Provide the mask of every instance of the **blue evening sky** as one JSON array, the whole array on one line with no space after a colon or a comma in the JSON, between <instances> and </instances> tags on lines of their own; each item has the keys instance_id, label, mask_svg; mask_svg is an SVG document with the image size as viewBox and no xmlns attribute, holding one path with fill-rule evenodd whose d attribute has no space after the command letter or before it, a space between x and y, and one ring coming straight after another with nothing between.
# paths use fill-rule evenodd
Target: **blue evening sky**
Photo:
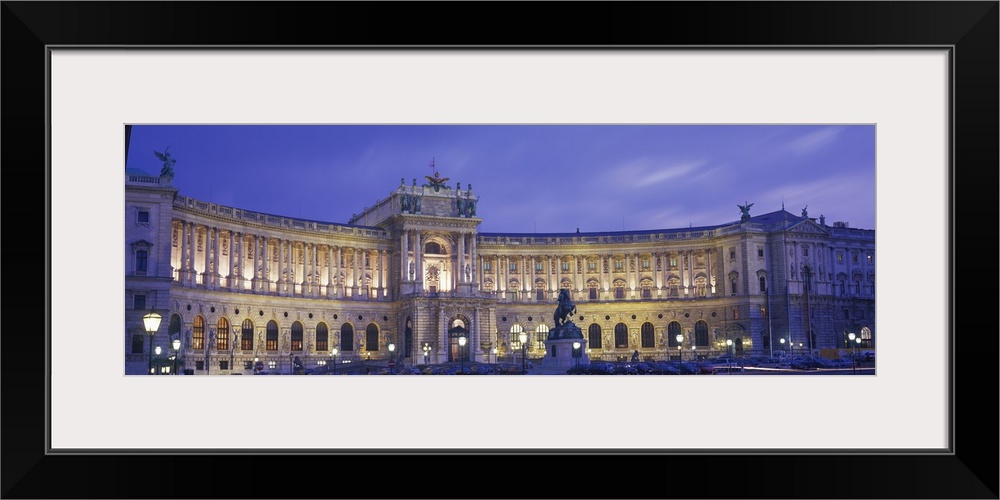
<instances>
[{"instance_id":1,"label":"blue evening sky","mask_svg":"<svg viewBox=\"0 0 1000 500\"><path fill-rule=\"evenodd\" d=\"M875 127L871 125L824 126L780 125L179 125L137 125L132 128L127 165L157 175L162 165L153 152L167 149L176 161L174 185L182 195L206 201L278 215L342 224L398 187L401 178L422 184L432 162L451 187L460 182L463 190L471 183L479 201L480 232L561 233L661 229L722 224L740 219L739 205L752 202L751 215L760 215L782 208L798 216L807 205L809 217L825 216L828 224L845 220L852 227L875 229Z\"/></svg>"}]
</instances>

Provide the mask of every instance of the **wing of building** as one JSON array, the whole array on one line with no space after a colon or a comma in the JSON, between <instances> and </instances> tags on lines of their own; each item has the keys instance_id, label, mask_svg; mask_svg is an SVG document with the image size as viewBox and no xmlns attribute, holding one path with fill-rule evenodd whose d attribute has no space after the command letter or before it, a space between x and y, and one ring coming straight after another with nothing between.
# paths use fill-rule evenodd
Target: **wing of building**
<instances>
[{"instance_id":1,"label":"wing of building","mask_svg":"<svg viewBox=\"0 0 1000 500\"><path fill-rule=\"evenodd\" d=\"M726 355L770 357L780 352L794 354L846 349L848 331L862 337L864 349L874 349L875 299L875 231L796 215L782 210L713 226L599 233L523 234L478 233L477 198L472 191L439 186L403 185L346 223L314 221L220 205L186 197L171 185L171 179L128 169L125 182L125 328L123 345L126 374L144 374L153 366L151 348L163 347L153 370L163 373L182 370L197 374L252 373L254 369L290 374L298 357L307 370L360 361L395 359L407 364L437 363L460 359L494 362L521 353L520 332L529 334L525 350L529 358L546 356L545 342L560 289L567 289L578 308L572 319L583 331L590 359L618 359L638 354L651 359ZM153 310L164 319L152 336L146 333L141 317ZM469 339L465 349L458 345L460 335Z\"/></svg>"}]
</instances>

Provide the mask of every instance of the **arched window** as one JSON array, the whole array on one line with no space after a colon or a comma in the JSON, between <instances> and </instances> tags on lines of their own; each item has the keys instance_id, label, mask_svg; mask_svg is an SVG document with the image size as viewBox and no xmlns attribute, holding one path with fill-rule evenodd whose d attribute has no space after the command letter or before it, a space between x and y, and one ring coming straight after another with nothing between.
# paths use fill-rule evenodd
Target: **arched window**
<instances>
[{"instance_id":1,"label":"arched window","mask_svg":"<svg viewBox=\"0 0 1000 500\"><path fill-rule=\"evenodd\" d=\"M520 324L516 323L510 327L510 342L511 348L517 350L521 349L521 344L519 336L520 333L523 332L523 328Z\"/></svg>"},{"instance_id":2,"label":"arched window","mask_svg":"<svg viewBox=\"0 0 1000 500\"><path fill-rule=\"evenodd\" d=\"M767 292L767 288L766 277L760 275L759 280L759 290L762 294Z\"/></svg>"},{"instance_id":3,"label":"arched window","mask_svg":"<svg viewBox=\"0 0 1000 500\"><path fill-rule=\"evenodd\" d=\"M249 318L243 321L241 328L241 349L246 350L254 350L254 324Z\"/></svg>"},{"instance_id":4,"label":"arched window","mask_svg":"<svg viewBox=\"0 0 1000 500\"><path fill-rule=\"evenodd\" d=\"M674 321L667 324L667 330L668 346L674 348L678 347L678 343L676 339L677 335L681 333L681 327L679 322Z\"/></svg>"},{"instance_id":5,"label":"arched window","mask_svg":"<svg viewBox=\"0 0 1000 500\"><path fill-rule=\"evenodd\" d=\"M329 345L328 340L329 336L327 324L323 323L319 323L316 327L316 350L319 352L324 352L329 350Z\"/></svg>"},{"instance_id":6,"label":"arched window","mask_svg":"<svg viewBox=\"0 0 1000 500\"><path fill-rule=\"evenodd\" d=\"M709 347L709 331L707 322L701 320L695 323L695 345L698 347Z\"/></svg>"},{"instance_id":7,"label":"arched window","mask_svg":"<svg viewBox=\"0 0 1000 500\"><path fill-rule=\"evenodd\" d=\"M229 349L229 336L230 330L228 321L224 316L218 319L217 328L216 349L220 351L224 351Z\"/></svg>"},{"instance_id":8,"label":"arched window","mask_svg":"<svg viewBox=\"0 0 1000 500\"><path fill-rule=\"evenodd\" d=\"M575 289L572 283L569 279L567 279L563 278L560 283L560 289L564 289L568 291Z\"/></svg>"},{"instance_id":9,"label":"arched window","mask_svg":"<svg viewBox=\"0 0 1000 500\"><path fill-rule=\"evenodd\" d=\"M268 322L266 329L266 336L265 343L266 341L265 349L268 351L274 351L278 350L278 326L276 321L272 320Z\"/></svg>"},{"instance_id":10,"label":"arched window","mask_svg":"<svg viewBox=\"0 0 1000 500\"><path fill-rule=\"evenodd\" d=\"M199 350L204 349L205 327L204 319L199 315L194 318L192 332L192 348Z\"/></svg>"},{"instance_id":11,"label":"arched window","mask_svg":"<svg viewBox=\"0 0 1000 500\"><path fill-rule=\"evenodd\" d=\"M366 338L365 351L379 351L379 331L378 326L374 323L369 323L366 328Z\"/></svg>"},{"instance_id":12,"label":"arched window","mask_svg":"<svg viewBox=\"0 0 1000 500\"><path fill-rule=\"evenodd\" d=\"M627 326L623 323L616 324L614 329L615 339L615 348L628 348L628 330Z\"/></svg>"},{"instance_id":13,"label":"arched window","mask_svg":"<svg viewBox=\"0 0 1000 500\"><path fill-rule=\"evenodd\" d=\"M340 345L340 351L350 352L354 351L354 328L350 323L346 323L341 326Z\"/></svg>"},{"instance_id":14,"label":"arched window","mask_svg":"<svg viewBox=\"0 0 1000 500\"><path fill-rule=\"evenodd\" d=\"M649 322L646 322L641 325L640 332L641 348L654 348L654 328L653 324Z\"/></svg>"},{"instance_id":15,"label":"arched window","mask_svg":"<svg viewBox=\"0 0 1000 500\"><path fill-rule=\"evenodd\" d=\"M588 329L588 346L593 349L602 349L602 330L599 324L593 322Z\"/></svg>"},{"instance_id":16,"label":"arched window","mask_svg":"<svg viewBox=\"0 0 1000 500\"><path fill-rule=\"evenodd\" d=\"M621 279L616 279L613 283L614 295L615 299L625 299L625 281Z\"/></svg>"},{"instance_id":17,"label":"arched window","mask_svg":"<svg viewBox=\"0 0 1000 500\"><path fill-rule=\"evenodd\" d=\"M653 281L647 278L640 281L640 285L641 291L641 297L644 299L648 299L652 298L652 293Z\"/></svg>"},{"instance_id":18,"label":"arched window","mask_svg":"<svg viewBox=\"0 0 1000 500\"><path fill-rule=\"evenodd\" d=\"M589 292L589 300L598 300L599 296L599 281L592 279L587 281L587 285Z\"/></svg>"},{"instance_id":19,"label":"arched window","mask_svg":"<svg viewBox=\"0 0 1000 500\"><path fill-rule=\"evenodd\" d=\"M537 344L536 348L540 349L544 348L544 342L547 341L547 338L549 330L548 326L544 324L539 324L536 330L536 338Z\"/></svg>"},{"instance_id":20,"label":"arched window","mask_svg":"<svg viewBox=\"0 0 1000 500\"><path fill-rule=\"evenodd\" d=\"M303 351L303 325L297 321L292 324L291 329L291 351Z\"/></svg>"},{"instance_id":21,"label":"arched window","mask_svg":"<svg viewBox=\"0 0 1000 500\"><path fill-rule=\"evenodd\" d=\"M430 241L426 243L425 248L425 254L434 254L438 255L445 254L445 252L441 245L437 242Z\"/></svg>"}]
</instances>

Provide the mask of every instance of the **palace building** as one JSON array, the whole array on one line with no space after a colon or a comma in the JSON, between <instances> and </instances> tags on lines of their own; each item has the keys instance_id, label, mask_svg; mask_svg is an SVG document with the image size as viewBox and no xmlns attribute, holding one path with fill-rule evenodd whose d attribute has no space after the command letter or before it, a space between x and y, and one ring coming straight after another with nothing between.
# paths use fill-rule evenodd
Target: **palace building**
<instances>
[{"instance_id":1,"label":"palace building","mask_svg":"<svg viewBox=\"0 0 1000 500\"><path fill-rule=\"evenodd\" d=\"M437 177L422 185L402 183L388 196L344 223L313 221L225 206L186 197L172 186L172 174L160 177L128 168L125 183L125 327L123 347L126 374L171 373L175 365L161 361L177 354L178 369L197 374L253 373L255 358L270 372L289 373L295 357L308 368L390 358L409 365L465 360L487 362L509 359L523 349L531 359L547 355L545 344L559 290L566 289L578 308L572 319L583 332L589 359L616 360L639 352L644 359L687 359L730 354L738 357L813 354L847 349L848 332L860 335L864 349L875 348L875 231L790 213L784 210L751 216L747 205L741 219L712 226L636 231L554 234L477 232L482 218L471 185L462 191ZM162 322L152 337L144 330L142 316L152 311L162 315ZM524 347L518 338L522 331L529 335ZM162 347L153 366L153 346ZM469 341L463 349L458 344L460 335ZM177 353L171 346L174 339L181 340Z\"/></svg>"}]
</instances>

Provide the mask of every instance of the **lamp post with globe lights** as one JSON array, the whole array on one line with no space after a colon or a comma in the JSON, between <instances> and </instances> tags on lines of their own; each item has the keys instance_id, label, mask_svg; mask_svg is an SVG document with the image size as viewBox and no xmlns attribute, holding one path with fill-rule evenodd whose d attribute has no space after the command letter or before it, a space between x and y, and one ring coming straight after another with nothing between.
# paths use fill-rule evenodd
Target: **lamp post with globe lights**
<instances>
[{"instance_id":1,"label":"lamp post with globe lights","mask_svg":"<svg viewBox=\"0 0 1000 500\"><path fill-rule=\"evenodd\" d=\"M144 328L150 339L149 348L149 352L148 373L153 374L152 360L153 352L153 341L160 324L162 317L156 312L151 310L151 311L142 317Z\"/></svg>"},{"instance_id":2,"label":"lamp post with globe lights","mask_svg":"<svg viewBox=\"0 0 1000 500\"><path fill-rule=\"evenodd\" d=\"M390 342L388 346L389 354L389 360L388 364L390 369L390 373L394 373L395 360L393 359L393 355L395 348L395 344Z\"/></svg>"},{"instance_id":3,"label":"lamp post with globe lights","mask_svg":"<svg viewBox=\"0 0 1000 500\"><path fill-rule=\"evenodd\" d=\"M528 338L527 333L522 331L519 335L519 339L520 343L522 359L522 374L526 373L525 351Z\"/></svg>"},{"instance_id":4,"label":"lamp post with globe lights","mask_svg":"<svg viewBox=\"0 0 1000 500\"><path fill-rule=\"evenodd\" d=\"M158 344L155 348L155 352L157 359L157 366L155 372L156 376L162 374L162 368L160 365L162 364L160 358L162 351L161 347Z\"/></svg>"},{"instance_id":5,"label":"lamp post with globe lights","mask_svg":"<svg viewBox=\"0 0 1000 500\"><path fill-rule=\"evenodd\" d=\"M174 351L173 375L177 375L177 363L179 355L179 350L181 346L181 341L178 337L172 341L172 347Z\"/></svg>"},{"instance_id":6,"label":"lamp post with globe lights","mask_svg":"<svg viewBox=\"0 0 1000 500\"><path fill-rule=\"evenodd\" d=\"M682 362L682 349L683 335L681 334L677 334L675 338L676 342L677 342L678 354L678 362Z\"/></svg>"},{"instance_id":7,"label":"lamp post with globe lights","mask_svg":"<svg viewBox=\"0 0 1000 500\"><path fill-rule=\"evenodd\" d=\"M464 368L465 348L467 341L466 337L464 335L459 337L458 341L460 348L459 356L460 358L461 373L464 374Z\"/></svg>"}]
</instances>

